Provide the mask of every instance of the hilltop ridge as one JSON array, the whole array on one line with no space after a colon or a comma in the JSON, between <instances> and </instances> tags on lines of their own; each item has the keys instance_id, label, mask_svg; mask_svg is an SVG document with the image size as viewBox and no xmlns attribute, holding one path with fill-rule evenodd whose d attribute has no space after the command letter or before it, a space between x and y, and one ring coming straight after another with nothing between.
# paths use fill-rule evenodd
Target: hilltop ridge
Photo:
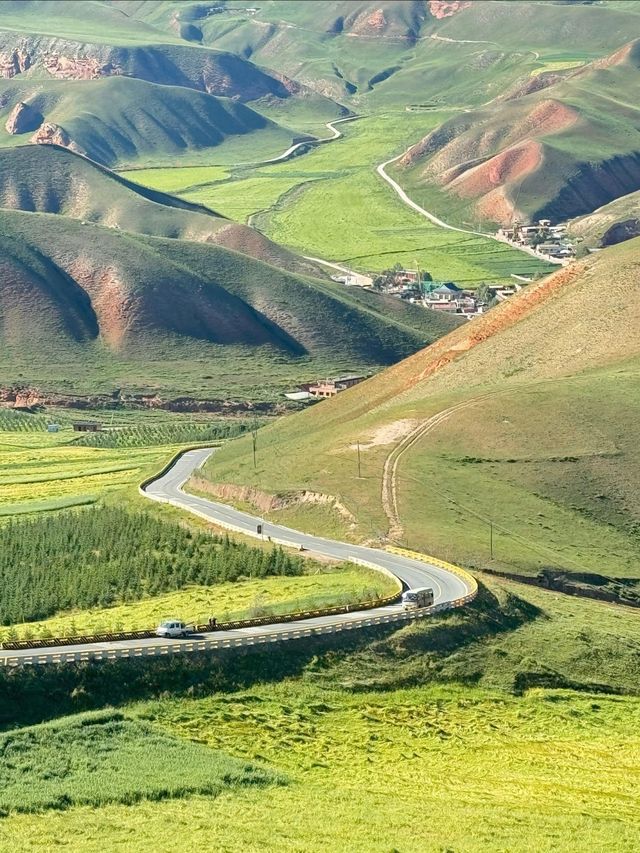
<instances>
[{"instance_id":1,"label":"hilltop ridge","mask_svg":"<svg viewBox=\"0 0 640 853\"><path fill-rule=\"evenodd\" d=\"M634 40L608 57L581 68L529 78L529 85L519 84L485 108L453 117L409 149L398 165L398 174L418 193L435 196L450 209L455 220L469 215L506 226L516 219L527 221L546 217L558 221L588 213L611 200L640 188L640 134L638 130L638 108L618 98L618 90L634 91L640 75L640 40Z\"/></svg>"}]
</instances>

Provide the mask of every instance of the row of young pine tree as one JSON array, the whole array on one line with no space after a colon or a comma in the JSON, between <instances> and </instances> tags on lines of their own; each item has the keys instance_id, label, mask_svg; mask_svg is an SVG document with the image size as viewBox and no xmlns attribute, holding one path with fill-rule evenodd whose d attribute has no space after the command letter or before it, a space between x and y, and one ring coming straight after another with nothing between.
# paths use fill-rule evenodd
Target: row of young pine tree
<instances>
[{"instance_id":1,"label":"row of young pine tree","mask_svg":"<svg viewBox=\"0 0 640 853\"><path fill-rule=\"evenodd\" d=\"M72 608L104 607L178 589L190 584L209 585L241 578L274 575L300 575L303 571L302 559L288 555L280 548L264 550L233 542L229 538L191 531L174 523L164 522L144 512L131 512L115 506L71 511L29 520L14 520L0 528L0 623L6 625L41 619Z\"/></svg>"},{"instance_id":2,"label":"row of young pine tree","mask_svg":"<svg viewBox=\"0 0 640 853\"><path fill-rule=\"evenodd\" d=\"M239 420L214 421L208 424L187 422L163 424L140 424L117 429L85 434L73 441L74 445L109 449L120 448L130 448L164 444L195 443L226 440L240 436L254 426L254 422Z\"/></svg>"}]
</instances>

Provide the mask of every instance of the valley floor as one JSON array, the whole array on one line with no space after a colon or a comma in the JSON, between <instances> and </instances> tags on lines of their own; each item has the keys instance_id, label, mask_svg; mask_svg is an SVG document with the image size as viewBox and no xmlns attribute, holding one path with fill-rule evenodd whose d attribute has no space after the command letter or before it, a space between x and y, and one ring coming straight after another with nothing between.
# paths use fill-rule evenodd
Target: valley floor
<instances>
[{"instance_id":1,"label":"valley floor","mask_svg":"<svg viewBox=\"0 0 640 853\"><path fill-rule=\"evenodd\" d=\"M206 205L235 220L256 226L274 240L299 252L348 265L362 271L381 271L397 262L412 269L417 263L437 280L452 280L472 287L486 280L511 281L511 274L536 275L552 270L552 266L487 238L444 230L408 209L375 172L376 166L418 139L431 126L435 127L445 114L415 114L402 111L365 116L340 126L343 138L285 162L268 165L242 166L217 165L176 168L155 168L127 172L127 176L147 186L180 195L186 199Z\"/></svg>"}]
</instances>

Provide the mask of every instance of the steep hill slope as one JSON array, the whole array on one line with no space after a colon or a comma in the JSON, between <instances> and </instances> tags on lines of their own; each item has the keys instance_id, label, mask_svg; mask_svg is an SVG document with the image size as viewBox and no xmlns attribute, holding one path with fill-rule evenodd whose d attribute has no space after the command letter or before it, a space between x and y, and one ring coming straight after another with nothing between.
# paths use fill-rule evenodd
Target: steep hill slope
<instances>
[{"instance_id":1,"label":"steep hill slope","mask_svg":"<svg viewBox=\"0 0 640 853\"><path fill-rule=\"evenodd\" d=\"M569 224L569 232L573 237L584 240L588 246L597 247L603 247L616 244L640 235L640 191L623 196L583 217L578 218Z\"/></svg>"},{"instance_id":2,"label":"steep hill slope","mask_svg":"<svg viewBox=\"0 0 640 853\"><path fill-rule=\"evenodd\" d=\"M277 245L252 228L229 221L205 207L141 186L65 149L52 145L40 146L30 145L7 150L0 158L0 208L62 215L89 223L155 236L216 243L301 274L322 275L315 265Z\"/></svg>"},{"instance_id":3,"label":"steep hill slope","mask_svg":"<svg viewBox=\"0 0 640 853\"><path fill-rule=\"evenodd\" d=\"M263 430L258 470L253 472L246 442L236 441L209 463L208 476L216 483L243 483L268 492L308 490L336 495L356 519L352 525L307 511L288 520L355 538L390 537L448 558L454 557L472 564L533 573L547 566L562 571L637 578L640 477L640 418L640 239L606 250L547 279L354 390ZM362 479L357 478L360 453Z\"/></svg>"},{"instance_id":4,"label":"steep hill slope","mask_svg":"<svg viewBox=\"0 0 640 853\"><path fill-rule=\"evenodd\" d=\"M395 361L460 322L388 299L353 294L340 285L299 277L217 246L148 237L81 223L64 217L4 210L0 215L3 272L0 278L0 374L5 385L20 379L54 388L105 390L123 385L143 389L168 389L173 393L196 393L213 398L232 394L273 400L274 388L330 370L369 369Z\"/></svg>"},{"instance_id":5,"label":"steep hill slope","mask_svg":"<svg viewBox=\"0 0 640 853\"><path fill-rule=\"evenodd\" d=\"M585 213L640 187L640 111L632 98L640 83L640 41L634 41L605 60L567 74L566 79L557 80L557 75L534 77L530 85L519 85L483 110L460 114L439 127L408 151L397 167L403 181L428 197L436 195L458 221L470 216L494 223L509 224L514 220L544 217L560 220Z\"/></svg>"},{"instance_id":6,"label":"steep hill slope","mask_svg":"<svg viewBox=\"0 0 640 853\"><path fill-rule=\"evenodd\" d=\"M242 103L177 86L164 86L124 77L110 77L102 79L77 81L59 80L46 81L29 79L8 80L0 82L0 119L4 132L0 133L0 144L12 145L18 142L54 142L84 154L107 166L123 165L152 159L155 163L164 158L174 162L176 156L212 149L230 137L253 134L256 149L267 142L276 153L291 145L292 132L278 126Z\"/></svg>"}]
</instances>

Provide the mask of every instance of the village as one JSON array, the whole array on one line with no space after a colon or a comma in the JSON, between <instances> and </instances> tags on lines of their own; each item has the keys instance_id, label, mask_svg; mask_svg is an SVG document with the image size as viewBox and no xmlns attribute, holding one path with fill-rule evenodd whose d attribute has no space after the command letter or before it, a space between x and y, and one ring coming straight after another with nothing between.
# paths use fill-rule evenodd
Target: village
<instances>
[{"instance_id":1,"label":"village","mask_svg":"<svg viewBox=\"0 0 640 853\"><path fill-rule=\"evenodd\" d=\"M508 284L486 282L472 289L463 287L454 281L433 279L430 273L419 269L407 269L397 264L373 277L338 267L344 271L330 277L335 281L351 287L361 287L371 291L405 300L431 310L459 315L469 320L483 314L490 308L508 299L534 279L512 273L513 282ZM575 245L568 238L566 224L553 225L550 219L541 219L535 224L524 224L516 220L512 227L502 227L495 233L495 238L563 267L576 257ZM285 397L292 402L307 403L332 397L367 378L362 375L347 375L300 384L296 390L286 393Z\"/></svg>"},{"instance_id":2,"label":"village","mask_svg":"<svg viewBox=\"0 0 640 853\"><path fill-rule=\"evenodd\" d=\"M405 269L399 263L373 277L347 270L332 276L333 280L349 286L356 286L402 299L429 309L462 315L469 320L516 293L534 279L513 273L509 284L486 282L474 288L466 288L451 280L434 280L429 272L418 269ZM553 225L549 219L541 219L535 224L523 224L517 221L510 227L501 228L495 233L495 238L559 266L567 265L576 257L576 250L572 241L568 239L566 224Z\"/></svg>"},{"instance_id":3,"label":"village","mask_svg":"<svg viewBox=\"0 0 640 853\"><path fill-rule=\"evenodd\" d=\"M520 249L526 249L544 259L561 264L567 264L575 257L576 251L573 242L568 238L567 225L563 223L555 225L548 219L541 219L535 224L524 224L516 220L511 227L500 228L496 234L496 238Z\"/></svg>"},{"instance_id":4,"label":"village","mask_svg":"<svg viewBox=\"0 0 640 853\"><path fill-rule=\"evenodd\" d=\"M520 290L523 285L529 283L533 280L520 275L512 284L494 283L483 283L475 289L464 288L452 281L442 281L434 280L429 273L414 269L406 269L397 265L363 284L360 280L356 285L355 276L348 274L331 276L335 280L349 286L359 286L372 291L395 297L432 310L461 315L469 319L483 313L490 307L508 298Z\"/></svg>"}]
</instances>

